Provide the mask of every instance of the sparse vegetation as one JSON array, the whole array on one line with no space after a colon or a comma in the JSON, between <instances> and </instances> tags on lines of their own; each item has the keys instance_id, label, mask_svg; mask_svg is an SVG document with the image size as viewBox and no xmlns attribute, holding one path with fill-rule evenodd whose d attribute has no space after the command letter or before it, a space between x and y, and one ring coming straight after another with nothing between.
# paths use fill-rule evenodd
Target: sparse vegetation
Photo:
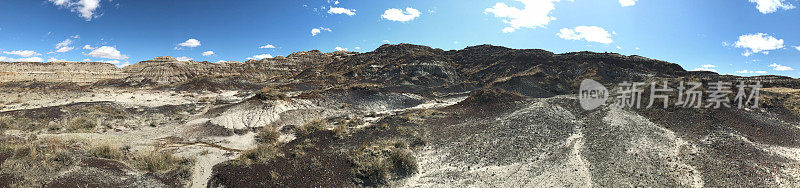
<instances>
[{"instance_id":1,"label":"sparse vegetation","mask_svg":"<svg viewBox=\"0 0 800 188\"><path fill-rule=\"evenodd\" d=\"M347 86L348 89L351 90L362 90L360 91L374 90L378 89L382 87L382 85L373 83L355 83L357 84L352 84Z\"/></svg>"},{"instance_id":2,"label":"sparse vegetation","mask_svg":"<svg viewBox=\"0 0 800 188\"><path fill-rule=\"evenodd\" d=\"M261 100L288 100L289 98L284 94L274 89L267 87L265 87L258 92L257 91L256 97Z\"/></svg>"},{"instance_id":3,"label":"sparse vegetation","mask_svg":"<svg viewBox=\"0 0 800 188\"><path fill-rule=\"evenodd\" d=\"M0 131L4 131L11 128L13 124L12 118L5 116L0 116Z\"/></svg>"},{"instance_id":4,"label":"sparse vegetation","mask_svg":"<svg viewBox=\"0 0 800 188\"><path fill-rule=\"evenodd\" d=\"M345 137L349 132L349 131L346 125L337 125L332 131L334 134L336 138L341 139L345 138Z\"/></svg>"},{"instance_id":5,"label":"sparse vegetation","mask_svg":"<svg viewBox=\"0 0 800 188\"><path fill-rule=\"evenodd\" d=\"M307 122L304 124L300 126L296 126L294 130L297 136L299 137L303 137L311 134L318 131L325 130L327 125L325 120L315 120Z\"/></svg>"},{"instance_id":6,"label":"sparse vegetation","mask_svg":"<svg viewBox=\"0 0 800 188\"><path fill-rule=\"evenodd\" d=\"M248 165L256 163L263 163L268 162L275 158L280 154L278 148L273 145L266 145L260 144L255 149L244 151L240 157L239 156L238 162L242 162L243 164Z\"/></svg>"},{"instance_id":7,"label":"sparse vegetation","mask_svg":"<svg viewBox=\"0 0 800 188\"><path fill-rule=\"evenodd\" d=\"M169 153L160 151L151 151L137 154L130 159L134 167L142 171L149 172L163 172L173 170L180 170L180 169L193 166L194 161L189 159L176 157Z\"/></svg>"},{"instance_id":8,"label":"sparse vegetation","mask_svg":"<svg viewBox=\"0 0 800 188\"><path fill-rule=\"evenodd\" d=\"M380 141L375 144L363 146L356 150L351 152L349 159L355 166L353 173L356 178L358 178L356 183L367 186L372 186L386 184L391 178L398 177L404 177L416 173L418 170L416 159L413 155L406 142L402 140L393 140L389 141Z\"/></svg>"},{"instance_id":9,"label":"sparse vegetation","mask_svg":"<svg viewBox=\"0 0 800 188\"><path fill-rule=\"evenodd\" d=\"M404 114L403 118L404 118L409 121L417 122L421 122L422 120L431 119L436 119L440 118L445 117L446 113L437 110L431 109L421 109L417 110L413 110Z\"/></svg>"},{"instance_id":10,"label":"sparse vegetation","mask_svg":"<svg viewBox=\"0 0 800 188\"><path fill-rule=\"evenodd\" d=\"M24 181L31 183L41 182L52 177L52 175L76 163L75 155L68 149L75 144L55 139L44 139L42 140L19 140L12 143L4 143L4 147L13 151L12 155L2 164L1 173L11 174L20 177L24 177Z\"/></svg>"},{"instance_id":11,"label":"sparse vegetation","mask_svg":"<svg viewBox=\"0 0 800 188\"><path fill-rule=\"evenodd\" d=\"M71 120L67 128L68 132L86 132L94 130L97 125L96 120L85 117L78 117Z\"/></svg>"},{"instance_id":12,"label":"sparse vegetation","mask_svg":"<svg viewBox=\"0 0 800 188\"><path fill-rule=\"evenodd\" d=\"M33 121L31 119L24 117L18 117L0 116L0 129L26 130L35 130L42 126L41 123Z\"/></svg>"},{"instance_id":13,"label":"sparse vegetation","mask_svg":"<svg viewBox=\"0 0 800 188\"><path fill-rule=\"evenodd\" d=\"M271 126L266 126L260 130L256 136L256 141L260 144L266 144L273 145L277 144L281 134L275 127Z\"/></svg>"},{"instance_id":14,"label":"sparse vegetation","mask_svg":"<svg viewBox=\"0 0 800 188\"><path fill-rule=\"evenodd\" d=\"M127 116L125 112L112 107L107 106L97 105L98 106L94 106L93 111L94 114L102 114L106 115L111 118L116 119L123 119Z\"/></svg>"},{"instance_id":15,"label":"sparse vegetation","mask_svg":"<svg viewBox=\"0 0 800 188\"><path fill-rule=\"evenodd\" d=\"M90 156L98 158L102 158L116 160L122 159L124 157L122 151L118 148L105 144L97 146L96 146L89 149L88 152Z\"/></svg>"}]
</instances>

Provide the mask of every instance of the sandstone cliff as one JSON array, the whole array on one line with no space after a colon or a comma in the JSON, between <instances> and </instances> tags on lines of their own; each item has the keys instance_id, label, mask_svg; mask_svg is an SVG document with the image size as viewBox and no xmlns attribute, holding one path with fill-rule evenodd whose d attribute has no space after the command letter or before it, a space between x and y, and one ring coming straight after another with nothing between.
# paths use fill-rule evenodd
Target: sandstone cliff
<instances>
[{"instance_id":1,"label":"sandstone cliff","mask_svg":"<svg viewBox=\"0 0 800 188\"><path fill-rule=\"evenodd\" d=\"M126 75L122 70L111 64L96 62L50 62L46 63L26 62L18 62L14 63L0 62L0 82L29 81L60 82L90 83L102 80L124 78Z\"/></svg>"}]
</instances>

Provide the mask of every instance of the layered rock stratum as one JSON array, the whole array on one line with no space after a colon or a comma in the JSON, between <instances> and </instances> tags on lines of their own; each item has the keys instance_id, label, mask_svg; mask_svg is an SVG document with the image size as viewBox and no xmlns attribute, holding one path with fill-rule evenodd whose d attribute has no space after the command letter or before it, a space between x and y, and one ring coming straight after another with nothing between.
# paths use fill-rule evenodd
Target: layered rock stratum
<instances>
[{"instance_id":1,"label":"layered rock stratum","mask_svg":"<svg viewBox=\"0 0 800 188\"><path fill-rule=\"evenodd\" d=\"M367 53L304 51L282 57L226 63L179 61L171 57L159 57L122 68L103 63L0 63L0 176L0 187L131 187L459 187L800 187L800 86L798 80L781 76L740 77L709 72L687 71L677 64L643 57L610 53L578 52L558 54L542 50L482 45L447 51L419 45L385 45ZM604 106L590 111L581 108L577 94L582 80L593 79L613 90L622 82L694 81L763 83L757 108L659 108L623 109Z\"/></svg>"}]
</instances>

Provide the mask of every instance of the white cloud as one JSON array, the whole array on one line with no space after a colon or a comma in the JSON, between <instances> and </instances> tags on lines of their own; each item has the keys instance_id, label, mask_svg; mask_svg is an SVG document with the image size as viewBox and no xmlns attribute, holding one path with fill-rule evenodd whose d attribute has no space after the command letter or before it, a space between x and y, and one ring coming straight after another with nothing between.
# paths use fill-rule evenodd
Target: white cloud
<instances>
[{"instance_id":1,"label":"white cloud","mask_svg":"<svg viewBox=\"0 0 800 188\"><path fill-rule=\"evenodd\" d=\"M203 56L210 56L216 54L212 51L205 51L207 52L203 52L202 55Z\"/></svg>"},{"instance_id":2,"label":"white cloud","mask_svg":"<svg viewBox=\"0 0 800 188\"><path fill-rule=\"evenodd\" d=\"M123 54L114 47L106 46L102 46L92 51L87 55L89 55L93 57L103 58L112 59L123 60L128 58L128 56Z\"/></svg>"},{"instance_id":3,"label":"white cloud","mask_svg":"<svg viewBox=\"0 0 800 188\"><path fill-rule=\"evenodd\" d=\"M87 59L89 58L82 60L82 62L91 62L91 59Z\"/></svg>"},{"instance_id":4,"label":"white cloud","mask_svg":"<svg viewBox=\"0 0 800 188\"><path fill-rule=\"evenodd\" d=\"M691 71L707 71L712 72L716 72L718 71L714 69L704 68L697 68Z\"/></svg>"},{"instance_id":5,"label":"white cloud","mask_svg":"<svg viewBox=\"0 0 800 188\"><path fill-rule=\"evenodd\" d=\"M86 45L82 48L84 49L91 50L96 49L90 45Z\"/></svg>"},{"instance_id":6,"label":"white cloud","mask_svg":"<svg viewBox=\"0 0 800 188\"><path fill-rule=\"evenodd\" d=\"M327 13L332 14L345 14L349 16L352 16L356 14L355 11L357 10L353 9L348 9L340 7L329 7L329 9Z\"/></svg>"},{"instance_id":7,"label":"white cloud","mask_svg":"<svg viewBox=\"0 0 800 188\"><path fill-rule=\"evenodd\" d=\"M792 46L795 48L799 51L800 51L800 46Z\"/></svg>"},{"instance_id":8,"label":"white cloud","mask_svg":"<svg viewBox=\"0 0 800 188\"><path fill-rule=\"evenodd\" d=\"M87 21L91 21L91 20L100 16L100 15L94 12L100 7L100 0L47 0L57 6L68 9L71 11L79 14L79 17L83 18Z\"/></svg>"},{"instance_id":9,"label":"white cloud","mask_svg":"<svg viewBox=\"0 0 800 188\"><path fill-rule=\"evenodd\" d=\"M516 0L524 4L524 8L520 9L515 7L511 7L504 3L496 3L494 7L485 9L484 13L487 14L492 13L495 17L504 18L503 22L510 25L502 30L505 33L510 33L522 28L530 28L543 27L549 24L551 20L556 20L556 18L549 15L551 11L555 10L554 2L558 2L561 0Z\"/></svg>"},{"instance_id":10,"label":"white cloud","mask_svg":"<svg viewBox=\"0 0 800 188\"><path fill-rule=\"evenodd\" d=\"M347 51L348 49L347 48L337 47L336 46L335 51Z\"/></svg>"},{"instance_id":11,"label":"white cloud","mask_svg":"<svg viewBox=\"0 0 800 188\"><path fill-rule=\"evenodd\" d=\"M121 68L126 66L130 65L130 63L126 61L127 62L122 62L118 60L109 60L107 61L102 61L102 62L116 65L116 66Z\"/></svg>"},{"instance_id":12,"label":"white cloud","mask_svg":"<svg viewBox=\"0 0 800 188\"><path fill-rule=\"evenodd\" d=\"M749 2L757 4L756 8L763 14L767 14L776 12L779 9L787 10L796 8L792 4L788 3L789 2L784 3L785 0L749 0Z\"/></svg>"},{"instance_id":13,"label":"white cloud","mask_svg":"<svg viewBox=\"0 0 800 188\"><path fill-rule=\"evenodd\" d=\"M68 46L72 44L73 42L70 38L66 39L58 43L55 48L60 48Z\"/></svg>"},{"instance_id":14,"label":"white cloud","mask_svg":"<svg viewBox=\"0 0 800 188\"><path fill-rule=\"evenodd\" d=\"M718 71L714 69L712 69L716 67L716 65L707 64L705 65L701 65L701 67L699 68L697 68L691 71L703 71L716 72Z\"/></svg>"},{"instance_id":15,"label":"white cloud","mask_svg":"<svg viewBox=\"0 0 800 188\"><path fill-rule=\"evenodd\" d=\"M271 49L276 48L275 46L270 44L267 44L258 48L263 49Z\"/></svg>"},{"instance_id":16,"label":"white cloud","mask_svg":"<svg viewBox=\"0 0 800 188\"><path fill-rule=\"evenodd\" d=\"M64 40L56 44L55 49L56 47L58 53L64 53L74 49L75 48L71 46L69 46L73 44L73 38L76 39L80 37L77 35L74 36L71 36L71 37Z\"/></svg>"},{"instance_id":17,"label":"white cloud","mask_svg":"<svg viewBox=\"0 0 800 188\"><path fill-rule=\"evenodd\" d=\"M179 61L190 61L194 59L187 57L183 56L181 57L177 57L175 58Z\"/></svg>"},{"instance_id":18,"label":"white cloud","mask_svg":"<svg viewBox=\"0 0 800 188\"><path fill-rule=\"evenodd\" d=\"M744 70L740 71L736 71L736 73L743 74L765 74L768 72L764 71L755 71Z\"/></svg>"},{"instance_id":19,"label":"white cloud","mask_svg":"<svg viewBox=\"0 0 800 188\"><path fill-rule=\"evenodd\" d=\"M769 66L769 67L773 67L773 70L780 71L789 71L794 70L793 68L786 66L781 65L774 63L770 65Z\"/></svg>"},{"instance_id":20,"label":"white cloud","mask_svg":"<svg viewBox=\"0 0 800 188\"><path fill-rule=\"evenodd\" d=\"M332 31L330 28L320 27L318 28L314 28L311 30L312 36L315 36L319 34L323 31L333 32Z\"/></svg>"},{"instance_id":21,"label":"white cloud","mask_svg":"<svg viewBox=\"0 0 800 188\"><path fill-rule=\"evenodd\" d=\"M381 17L388 20L395 21L405 22L413 20L421 15L421 13L419 10L409 7L404 10L398 9L394 9L396 8L388 9L387 9Z\"/></svg>"},{"instance_id":22,"label":"white cloud","mask_svg":"<svg viewBox=\"0 0 800 188\"><path fill-rule=\"evenodd\" d=\"M759 53L759 52L767 54L769 53L769 50L774 50L784 48L784 43L783 39L777 39L767 34L761 33L755 34L749 34L740 36L738 41L734 45L738 48L743 48L748 49L742 54L745 56L749 56L755 53Z\"/></svg>"},{"instance_id":23,"label":"white cloud","mask_svg":"<svg viewBox=\"0 0 800 188\"><path fill-rule=\"evenodd\" d=\"M60 47L62 48L58 48L56 52L62 53L67 52L75 48L73 47Z\"/></svg>"},{"instance_id":24,"label":"white cloud","mask_svg":"<svg viewBox=\"0 0 800 188\"><path fill-rule=\"evenodd\" d=\"M358 47L353 48L356 50L360 50L362 48Z\"/></svg>"},{"instance_id":25,"label":"white cloud","mask_svg":"<svg viewBox=\"0 0 800 188\"><path fill-rule=\"evenodd\" d=\"M25 57L37 56L42 54L40 54L35 52L36 51L26 50L17 50L13 51L9 51L11 52L5 51L2 53L16 55L18 56Z\"/></svg>"},{"instance_id":26,"label":"white cloud","mask_svg":"<svg viewBox=\"0 0 800 188\"><path fill-rule=\"evenodd\" d=\"M43 59L39 57L35 57L19 58L17 59L0 56L0 62L44 62L44 59Z\"/></svg>"},{"instance_id":27,"label":"white cloud","mask_svg":"<svg viewBox=\"0 0 800 188\"><path fill-rule=\"evenodd\" d=\"M268 58L272 58L273 56L269 54L263 54L259 55L256 55L252 57L246 58L249 60L259 60Z\"/></svg>"},{"instance_id":28,"label":"white cloud","mask_svg":"<svg viewBox=\"0 0 800 188\"><path fill-rule=\"evenodd\" d=\"M619 4L620 3L622 7L634 6L638 0L619 0Z\"/></svg>"},{"instance_id":29,"label":"white cloud","mask_svg":"<svg viewBox=\"0 0 800 188\"><path fill-rule=\"evenodd\" d=\"M612 36L609 32L604 29L600 27L594 26L578 26L574 29L564 28L560 30L560 33L556 34L561 38L569 40L579 40L583 39L590 42L596 42L605 44L609 44L613 42Z\"/></svg>"},{"instance_id":30,"label":"white cloud","mask_svg":"<svg viewBox=\"0 0 800 188\"><path fill-rule=\"evenodd\" d=\"M201 46L201 42L199 40L195 39L189 39L184 42L179 44L179 46L194 48L195 47Z\"/></svg>"}]
</instances>

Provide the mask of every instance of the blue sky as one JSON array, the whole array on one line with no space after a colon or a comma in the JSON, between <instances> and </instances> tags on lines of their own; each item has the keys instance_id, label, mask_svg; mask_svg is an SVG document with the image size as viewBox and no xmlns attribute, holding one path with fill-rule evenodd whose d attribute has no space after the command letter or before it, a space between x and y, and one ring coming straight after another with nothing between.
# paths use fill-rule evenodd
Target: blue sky
<instances>
[{"instance_id":1,"label":"blue sky","mask_svg":"<svg viewBox=\"0 0 800 188\"><path fill-rule=\"evenodd\" d=\"M273 1L223 0L0 0L0 61L103 61L123 66L158 56L171 56L198 61L244 61L250 58L263 58L316 49L326 52L344 49L366 53L385 43L414 43L448 50L483 44L501 45L513 48L542 49L559 53L578 51L615 52L627 55L639 55L680 64L687 70L713 70L720 73L750 76L768 74L800 77L800 39L800 2L793 0L492 0L474 1L452 0L400 0L386 1L364 0L317 1L289 0Z\"/></svg>"}]
</instances>

